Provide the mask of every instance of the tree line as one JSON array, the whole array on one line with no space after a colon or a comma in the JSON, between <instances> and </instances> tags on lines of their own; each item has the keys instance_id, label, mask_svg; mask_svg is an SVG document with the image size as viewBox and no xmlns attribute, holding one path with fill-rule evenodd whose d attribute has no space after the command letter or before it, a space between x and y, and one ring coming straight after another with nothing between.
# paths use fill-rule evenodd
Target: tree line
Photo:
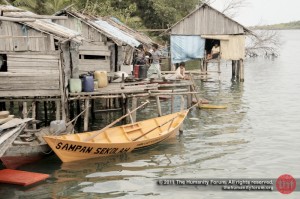
<instances>
[{"instance_id":1,"label":"tree line","mask_svg":"<svg viewBox=\"0 0 300 199\"><path fill-rule=\"evenodd\" d=\"M184 0L186 1L178 0L1 0L1 4L9 4L39 14L53 14L62 9L70 5L78 11L80 12L97 16L113 16L134 29L166 29L178 21L197 7L201 2L201 0Z\"/></svg>"}]
</instances>

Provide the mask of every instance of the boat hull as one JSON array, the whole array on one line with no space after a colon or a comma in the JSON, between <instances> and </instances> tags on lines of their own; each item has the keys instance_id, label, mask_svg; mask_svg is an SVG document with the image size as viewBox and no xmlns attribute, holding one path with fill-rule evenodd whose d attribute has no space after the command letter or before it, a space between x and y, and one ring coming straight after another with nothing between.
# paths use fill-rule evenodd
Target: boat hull
<instances>
[{"instance_id":1,"label":"boat hull","mask_svg":"<svg viewBox=\"0 0 300 199\"><path fill-rule=\"evenodd\" d=\"M37 146L12 146L8 148L4 155L0 158L4 166L9 169L15 169L23 165L31 163L37 161L41 159L46 155L50 153L51 149L46 143L45 144L41 144Z\"/></svg>"},{"instance_id":2,"label":"boat hull","mask_svg":"<svg viewBox=\"0 0 300 199\"><path fill-rule=\"evenodd\" d=\"M69 162L87 159L96 158L130 152L135 150L153 145L175 135L179 130L180 126L187 114L187 111L179 113L176 113L161 117L154 120L147 120L123 126L110 128L103 132L97 134L97 131L93 132L75 134L64 136L44 136L45 141L47 142L52 149L63 162ZM94 140L89 140L92 136Z\"/></svg>"}]
</instances>

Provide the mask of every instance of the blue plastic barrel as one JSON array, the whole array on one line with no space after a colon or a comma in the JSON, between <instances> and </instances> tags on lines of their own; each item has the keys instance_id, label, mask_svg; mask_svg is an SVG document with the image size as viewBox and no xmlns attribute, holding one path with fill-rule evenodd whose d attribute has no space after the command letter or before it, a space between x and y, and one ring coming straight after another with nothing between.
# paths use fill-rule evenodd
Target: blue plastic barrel
<instances>
[{"instance_id":1,"label":"blue plastic barrel","mask_svg":"<svg viewBox=\"0 0 300 199\"><path fill-rule=\"evenodd\" d=\"M94 90L94 81L93 76L84 76L83 79L83 91L86 92L93 92Z\"/></svg>"}]
</instances>

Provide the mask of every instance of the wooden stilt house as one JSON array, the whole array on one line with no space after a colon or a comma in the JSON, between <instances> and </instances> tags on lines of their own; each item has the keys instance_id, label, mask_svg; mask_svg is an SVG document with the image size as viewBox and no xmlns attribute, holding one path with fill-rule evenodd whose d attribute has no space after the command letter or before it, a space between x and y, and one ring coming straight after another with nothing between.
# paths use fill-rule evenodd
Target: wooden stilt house
<instances>
[{"instance_id":1,"label":"wooden stilt house","mask_svg":"<svg viewBox=\"0 0 300 199\"><path fill-rule=\"evenodd\" d=\"M0 19L0 97L2 100L9 99L27 99L54 98L60 101L64 110L65 96L65 92L68 85L68 79L71 75L70 67L71 63L70 48L71 45L77 45L81 43L83 39L79 33L49 21L49 19L58 19L63 17L53 16L42 16L11 6L0 5L0 10L1 14ZM65 117L64 111L62 116Z\"/></svg>"},{"instance_id":2,"label":"wooden stilt house","mask_svg":"<svg viewBox=\"0 0 300 199\"><path fill-rule=\"evenodd\" d=\"M130 65L132 62L132 57L135 46L136 47L140 44L150 47L153 42L150 38L135 31L126 26L114 18L103 17L103 18L86 15L74 11L62 10L55 15L60 16L67 16L68 20L54 20L54 22L63 26L81 33L86 40L82 45L78 47L78 66L74 65L74 67L78 68L79 73L98 70L102 70L110 72L120 71L123 65Z\"/></svg>"},{"instance_id":3,"label":"wooden stilt house","mask_svg":"<svg viewBox=\"0 0 300 199\"><path fill-rule=\"evenodd\" d=\"M243 62L245 55L245 34L251 34L251 31L245 27L217 10L206 4L202 4L198 8L176 23L166 31L170 33L171 47L171 58L173 63L177 63L182 61L186 61L190 59L203 59L204 62L202 70L207 70L207 65L210 61L207 58L207 54L209 54L214 44L218 44L220 47L220 55L217 59L232 60L233 64L239 63L239 69L237 75L239 79L243 81ZM220 65L220 60L217 60L218 64ZM220 71L220 66L219 67L219 73Z\"/></svg>"}]
</instances>

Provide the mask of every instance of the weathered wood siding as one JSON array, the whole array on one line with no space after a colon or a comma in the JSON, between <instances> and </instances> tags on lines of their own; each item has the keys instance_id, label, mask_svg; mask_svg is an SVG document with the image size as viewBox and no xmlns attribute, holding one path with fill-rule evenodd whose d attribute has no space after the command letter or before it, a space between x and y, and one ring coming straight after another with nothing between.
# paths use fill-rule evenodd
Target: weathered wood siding
<instances>
[{"instance_id":1,"label":"weathered wood siding","mask_svg":"<svg viewBox=\"0 0 300 199\"><path fill-rule=\"evenodd\" d=\"M23 51L46 51L53 50L54 48L54 43L53 38L49 35L35 30L27 26L12 22L5 21L1 21L0 26L0 51L12 52Z\"/></svg>"},{"instance_id":2,"label":"weathered wood siding","mask_svg":"<svg viewBox=\"0 0 300 199\"><path fill-rule=\"evenodd\" d=\"M24 53L18 52L14 53L7 53L7 64L8 72L0 72L0 96L2 97L35 96L60 96L59 71L59 52L47 53L38 53L26 52Z\"/></svg>"},{"instance_id":3,"label":"weathered wood siding","mask_svg":"<svg viewBox=\"0 0 300 199\"><path fill-rule=\"evenodd\" d=\"M79 73L85 73L91 71L105 71L109 72L111 71L110 64L110 60L111 52L108 47L107 45L102 44L95 45L87 43L82 44L84 45L79 46L79 56L80 58L78 63L79 69ZM94 59L89 59L88 55L89 56L92 56L96 58Z\"/></svg>"},{"instance_id":4,"label":"weathered wood siding","mask_svg":"<svg viewBox=\"0 0 300 199\"><path fill-rule=\"evenodd\" d=\"M174 26L171 30L171 34L178 35L190 35L213 34L228 34L226 35L233 34L244 34L244 27L239 24L231 19L211 8L207 6L203 6L192 13Z\"/></svg>"},{"instance_id":5,"label":"weathered wood siding","mask_svg":"<svg viewBox=\"0 0 300 199\"><path fill-rule=\"evenodd\" d=\"M94 28L81 21L81 20L72 16L68 15L68 19L66 20L53 20L53 22L68 28L76 31L82 34L82 36L92 41L97 42L105 42L107 41L107 37L102 34Z\"/></svg>"},{"instance_id":6,"label":"weathered wood siding","mask_svg":"<svg viewBox=\"0 0 300 199\"><path fill-rule=\"evenodd\" d=\"M72 64L73 66L72 71L73 77L77 77L80 74L98 70L110 72L111 68L110 58L112 54L108 47L107 43L107 37L99 32L95 28L90 26L83 22L79 19L68 14L68 20L54 20L55 23L76 31L82 34L82 36L91 41L90 43L86 42L82 42L84 43L78 47L78 52L71 52L73 55L78 53L78 56L73 56L72 57ZM99 56L104 57L101 59L91 59L85 58L88 56ZM79 59L75 61L76 57Z\"/></svg>"}]
</instances>

